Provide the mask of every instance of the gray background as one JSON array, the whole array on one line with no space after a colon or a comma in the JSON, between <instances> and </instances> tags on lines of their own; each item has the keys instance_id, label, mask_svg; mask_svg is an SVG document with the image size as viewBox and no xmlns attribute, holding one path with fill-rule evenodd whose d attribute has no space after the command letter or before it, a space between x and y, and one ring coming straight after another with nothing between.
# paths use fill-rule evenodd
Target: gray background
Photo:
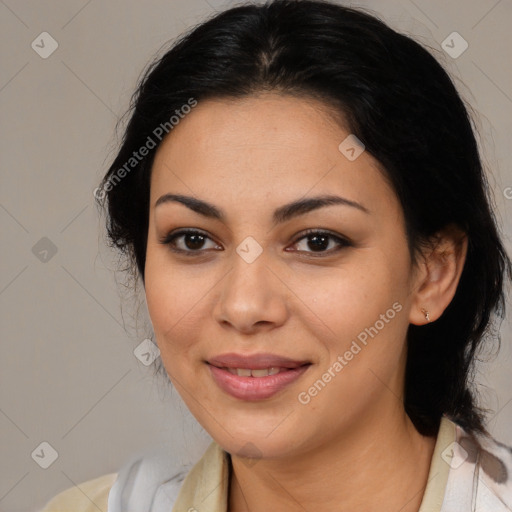
<instances>
[{"instance_id":1,"label":"gray background","mask_svg":"<svg viewBox=\"0 0 512 512\"><path fill-rule=\"evenodd\" d=\"M111 0L28 1L0 0L1 75L0 82L1 127L0 148L1 169L0 223L2 239L0 291L2 353L0 360L0 511L18 512L38 509L59 491L107 473L116 472L133 454L164 444L175 454L176 465L198 459L210 441L186 410L178 395L153 376L153 367L142 364L132 352L148 334L143 321L136 325L129 296L115 285L115 256L103 245L102 225L93 202L93 191L114 156L117 140L113 133L117 119L124 113L139 74L163 44L214 11L235 3L210 0L153 0L142 2ZM512 4L509 0L454 1L391 0L354 3L374 10L393 27L438 50L443 63L458 80L459 90L479 114L476 122L509 253L511 247L512 173L511 165L512 69L510 63ZM499 439L512 445L511 314L502 325L502 350L499 356L481 366L479 377L481 397L491 410L490 431ZM444 53L440 43L455 30L470 44L457 59ZM58 42L57 50L44 60L30 45L45 30ZM58 457L48 469L42 469L30 455L45 441L57 451Z\"/></svg>"}]
</instances>

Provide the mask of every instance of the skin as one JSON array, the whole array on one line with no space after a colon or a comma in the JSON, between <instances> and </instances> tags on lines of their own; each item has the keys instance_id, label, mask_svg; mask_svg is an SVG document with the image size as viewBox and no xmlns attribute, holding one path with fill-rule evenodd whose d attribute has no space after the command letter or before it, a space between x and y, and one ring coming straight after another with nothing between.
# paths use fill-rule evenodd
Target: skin
<instances>
[{"instance_id":1,"label":"skin","mask_svg":"<svg viewBox=\"0 0 512 512\"><path fill-rule=\"evenodd\" d=\"M438 319L455 294L466 252L465 239L458 245L454 231L441 232L437 246L414 265L408 250L403 213L398 200L372 155L365 151L351 162L337 148L350 132L327 113L324 105L315 100L267 93L253 97L202 101L173 130L158 149L152 171L145 286L148 309L166 372L194 416L219 445L232 455L233 471L229 494L229 511L268 511L268 504L280 511L312 510L419 511L436 439L419 435L406 414L402 404L407 325L427 323L422 308L428 309L431 321ZM302 377L272 397L261 401L244 401L224 393L213 380L205 359L227 352L249 354L267 352L313 363ZM374 324L398 301L402 308L322 390L305 405L298 401L298 393L308 390L349 347L358 334ZM344 204L318 208L274 226L271 213L286 202L331 193L363 205L368 212ZM157 199L167 193L187 195L213 204L226 213L224 222L205 217L175 201L154 206ZM176 254L160 240L180 228L195 228L207 234L201 247L180 236L174 245L196 256ZM340 246L333 237L326 248L317 251L303 231L315 228L352 241L350 246ZM264 251L250 264L235 250L250 235ZM255 446L259 457L247 465L248 442Z\"/></svg>"}]
</instances>

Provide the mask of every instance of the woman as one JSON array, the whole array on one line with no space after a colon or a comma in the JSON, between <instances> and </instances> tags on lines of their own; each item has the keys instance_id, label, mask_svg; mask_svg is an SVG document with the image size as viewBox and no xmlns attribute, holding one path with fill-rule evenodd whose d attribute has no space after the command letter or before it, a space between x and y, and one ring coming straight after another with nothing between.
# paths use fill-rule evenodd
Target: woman
<instances>
[{"instance_id":1,"label":"woman","mask_svg":"<svg viewBox=\"0 0 512 512\"><path fill-rule=\"evenodd\" d=\"M55 499L44 511L107 508L109 512L178 511L347 510L419 512L506 511L512 507L512 451L489 436L471 389L473 362L496 313L504 316L504 287L512 272L489 204L488 189L467 110L446 72L423 47L364 12L325 2L277 0L262 6L248 5L228 10L193 29L146 72L134 97L131 116L120 151L95 194L108 213L107 229L112 244L128 256L134 276L140 277L165 372L197 420L214 440L193 469L171 474L162 458L135 459L118 473L87 482L88 495L73 488Z\"/></svg>"}]
</instances>

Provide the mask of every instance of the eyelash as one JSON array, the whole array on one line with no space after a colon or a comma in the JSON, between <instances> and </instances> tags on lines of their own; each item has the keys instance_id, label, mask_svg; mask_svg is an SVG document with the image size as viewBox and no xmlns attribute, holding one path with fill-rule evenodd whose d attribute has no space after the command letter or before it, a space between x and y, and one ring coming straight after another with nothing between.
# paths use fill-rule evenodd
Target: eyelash
<instances>
[{"instance_id":1,"label":"eyelash","mask_svg":"<svg viewBox=\"0 0 512 512\"><path fill-rule=\"evenodd\" d=\"M328 231L309 229L302 233L295 240L291 245L296 245L299 241L312 235L328 236L331 239L335 240L340 246L336 249L331 249L327 251L314 252L306 251L298 251L312 256L313 257L324 257L329 256L340 251L341 249L354 246L348 239L347 239L334 234ZM177 253L182 254L188 257L193 257L198 256L205 251L204 249L192 250L185 250L176 248L173 243L178 237L189 235L200 235L213 241L207 234L201 231L193 229L186 229L174 233L170 233L158 241L164 245L168 245L171 251Z\"/></svg>"}]
</instances>

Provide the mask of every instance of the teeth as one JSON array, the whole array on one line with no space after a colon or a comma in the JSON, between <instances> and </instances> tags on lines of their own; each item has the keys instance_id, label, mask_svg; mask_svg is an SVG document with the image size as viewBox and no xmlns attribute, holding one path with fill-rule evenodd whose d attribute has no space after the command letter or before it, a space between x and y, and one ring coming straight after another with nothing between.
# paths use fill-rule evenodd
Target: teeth
<instances>
[{"instance_id":1,"label":"teeth","mask_svg":"<svg viewBox=\"0 0 512 512\"><path fill-rule=\"evenodd\" d=\"M234 368L225 368L226 370L235 375L239 376L250 377L250 376L255 377L262 377L270 375L274 375L284 370L278 367L270 367L272 368L260 369L256 369Z\"/></svg>"},{"instance_id":2,"label":"teeth","mask_svg":"<svg viewBox=\"0 0 512 512\"><path fill-rule=\"evenodd\" d=\"M251 370L251 373L253 377L261 377L268 376L269 374L269 369L260 369L256 370Z\"/></svg>"}]
</instances>

